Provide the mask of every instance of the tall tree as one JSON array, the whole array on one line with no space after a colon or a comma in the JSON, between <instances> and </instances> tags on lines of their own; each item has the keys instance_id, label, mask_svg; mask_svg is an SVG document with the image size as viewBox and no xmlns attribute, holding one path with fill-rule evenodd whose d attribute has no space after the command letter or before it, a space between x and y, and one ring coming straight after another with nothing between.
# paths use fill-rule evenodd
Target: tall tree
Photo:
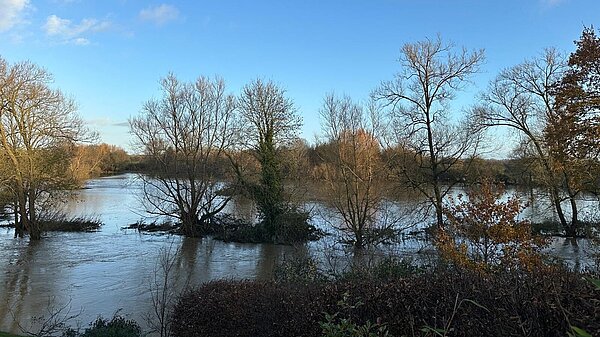
<instances>
[{"instance_id":1,"label":"tall tree","mask_svg":"<svg viewBox=\"0 0 600 337\"><path fill-rule=\"evenodd\" d=\"M484 105L476 109L476 113L486 126L503 126L516 130L521 138L519 150L521 156L533 159L534 168L537 168L536 177L538 181L548 192L551 201L566 235L571 236L575 235L579 223L576 196L579 191L574 184L574 178L570 173L564 161L553 153L544 135L544 130L557 115L551 90L553 84L557 83L563 75L565 68L564 58L555 49L548 49L539 57L526 61L519 65L503 70L490 84L488 91L483 96ZM564 210L563 201L569 202L571 219L567 219L568 214Z\"/></svg>"},{"instance_id":2,"label":"tall tree","mask_svg":"<svg viewBox=\"0 0 600 337\"><path fill-rule=\"evenodd\" d=\"M567 68L562 78L550 89L555 98L553 107L555 111L550 117L544 131L544 135L553 157L558 159L571 176L575 178L572 184L581 189L597 188L597 175L600 156L600 38L596 36L594 29L590 27L583 30L580 40L576 41L577 49L570 55Z\"/></svg>"},{"instance_id":3,"label":"tall tree","mask_svg":"<svg viewBox=\"0 0 600 337\"><path fill-rule=\"evenodd\" d=\"M469 77L478 71L484 57L483 50L469 51L465 49L455 52L452 44L444 43L438 35L437 39L405 44L402 48L400 61L402 68L393 81L385 82L375 92L375 96L386 101L391 108L394 119L397 147L401 149L402 157L396 160L397 166L395 170L404 183L424 196L435 210L437 226L443 226L443 199L453 186L453 182L443 182L442 177L450 170L457 167L461 159L474 155L479 141L476 125L467 121L460 123L454 123L455 116L451 115L450 104L456 93L464 87Z\"/></svg>"},{"instance_id":4,"label":"tall tree","mask_svg":"<svg viewBox=\"0 0 600 337\"><path fill-rule=\"evenodd\" d=\"M193 237L201 234L198 227L205 224L226 206L229 199L217 196L219 184L214 175L216 171L214 165L229 147L233 139L233 132L231 124L235 110L235 100L232 95L226 94L224 81L218 78L212 79L200 76L194 83L185 83L178 80L175 75L171 74L161 80L162 98L145 103L139 116L130 119L130 129L137 143L149 159L151 175L140 175L143 182L143 190L148 212L159 215L174 217L180 221L184 235Z\"/></svg>"},{"instance_id":5,"label":"tall tree","mask_svg":"<svg viewBox=\"0 0 600 337\"><path fill-rule=\"evenodd\" d=\"M52 76L45 70L29 62L22 62L11 65L0 57L0 143L3 156L10 168L10 175L4 179L8 184L7 188L13 192L18 216L16 220L16 235L23 236L27 230L32 240L40 240L42 229L38 217L39 203L50 198L57 192L69 187L72 182L68 169L71 153L68 149L76 141L82 139L85 133L82 121L76 114L76 106L73 100L66 98L61 91L50 87Z\"/></svg>"},{"instance_id":6,"label":"tall tree","mask_svg":"<svg viewBox=\"0 0 600 337\"><path fill-rule=\"evenodd\" d=\"M320 147L319 156L323 162L318 169L321 174L328 196L327 201L339 216L339 223L332 224L346 236L346 241L350 242L358 250L367 245L376 243L389 237L397 224L397 217L390 214L385 198L386 194L385 184L386 172L380 151L380 144L384 127L382 112L374 103L365 108L354 102L348 97L339 98L329 94L325 99L321 112L321 116L326 143Z\"/></svg>"},{"instance_id":7,"label":"tall tree","mask_svg":"<svg viewBox=\"0 0 600 337\"><path fill-rule=\"evenodd\" d=\"M243 183L256 203L260 214L261 219L269 236L273 239L280 234L283 228L282 217L289 209L284 197L284 189L280 158L281 147L290 143L297 138L302 125L302 121L295 108L291 99L286 96L286 91L272 82L265 82L261 80L255 80L244 87L238 101L239 111L243 125L241 129L241 139L244 143L245 148L250 149L260 166L260 177L258 183L254 183L242 177Z\"/></svg>"}]
</instances>

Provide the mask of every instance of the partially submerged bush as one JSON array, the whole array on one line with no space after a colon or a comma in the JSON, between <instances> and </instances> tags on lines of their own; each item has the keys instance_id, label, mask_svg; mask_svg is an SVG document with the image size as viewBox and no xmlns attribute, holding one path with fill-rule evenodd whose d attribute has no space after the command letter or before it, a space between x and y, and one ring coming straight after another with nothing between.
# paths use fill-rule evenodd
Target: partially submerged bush
<instances>
[{"instance_id":1,"label":"partially submerged bush","mask_svg":"<svg viewBox=\"0 0 600 337\"><path fill-rule=\"evenodd\" d=\"M289 244L305 242L319 239L324 234L308 222L308 213L295 210L291 210L282 214L278 217L280 231L275 236L271 235L267 225L262 221L254 224L249 222L234 218L230 215L226 215L215 218L213 223L210 227L212 232L206 234L212 234L218 239L225 241L249 243L264 243Z\"/></svg>"},{"instance_id":2,"label":"partially submerged bush","mask_svg":"<svg viewBox=\"0 0 600 337\"><path fill-rule=\"evenodd\" d=\"M295 211L291 211L281 215L280 220L282 224L280 233L272 237L263 222L253 223L235 217L230 214L221 214L213 216L205 222L197 224L196 232L200 235L211 235L216 239L228 242L257 243L293 244L320 239L319 238L324 234L308 222L308 213ZM170 221L159 222L155 221L150 223L137 222L124 228L127 229L135 229L141 232L178 234L182 234L181 224Z\"/></svg>"},{"instance_id":3,"label":"partially submerged bush","mask_svg":"<svg viewBox=\"0 0 600 337\"><path fill-rule=\"evenodd\" d=\"M250 281L218 281L209 283L180 297L174 309L173 332L175 337L213 336L321 336L323 329L322 323L341 324L343 319L353 323L355 328L376 323L387 328L391 336L413 336L426 327L433 329L448 328L452 336L564 336L571 326L576 326L594 335L600 335L600 291L595 291L592 283L582 279L586 275L557 268L531 271L506 270L483 274L463 269L440 268L402 277L380 281L369 279L315 283L281 283ZM347 303L362 303L351 308L340 306L339 301L347 294ZM327 320L326 314L338 313L333 320ZM464 303L457 308L456 303Z\"/></svg>"},{"instance_id":4,"label":"partially submerged bush","mask_svg":"<svg viewBox=\"0 0 600 337\"><path fill-rule=\"evenodd\" d=\"M96 231L102 226L102 222L98 218L89 216L76 216L69 218L66 215L62 214L59 216L44 219L40 219L41 227L44 231L51 231L74 232L83 232Z\"/></svg>"},{"instance_id":5,"label":"partially submerged bush","mask_svg":"<svg viewBox=\"0 0 600 337\"><path fill-rule=\"evenodd\" d=\"M156 232L173 234L171 233L178 233L180 230L180 225L177 224L171 221L153 221L149 223L142 222L141 220L137 222L129 225L122 229L134 229L140 232L145 232L152 233Z\"/></svg>"}]
</instances>

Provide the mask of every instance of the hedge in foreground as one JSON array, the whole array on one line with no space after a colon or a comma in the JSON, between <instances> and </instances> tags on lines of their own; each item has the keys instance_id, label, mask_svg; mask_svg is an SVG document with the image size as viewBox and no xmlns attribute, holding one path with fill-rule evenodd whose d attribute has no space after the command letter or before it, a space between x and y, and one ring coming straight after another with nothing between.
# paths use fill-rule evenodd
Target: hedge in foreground
<instances>
[{"instance_id":1,"label":"hedge in foreground","mask_svg":"<svg viewBox=\"0 0 600 337\"><path fill-rule=\"evenodd\" d=\"M325 314L338 313L337 317L350 319L359 324L378 322L384 324L392 336L420 336L423 328L449 328L451 336L565 336L571 325L584 329L593 335L600 335L600 291L596 291L591 283L584 279L584 275L559 269L528 273L518 272L501 272L486 276L458 269L440 269L392 280L360 280L337 282L300 284L248 281L215 281L182 295L175 306L172 325L174 336L186 337L201 336L287 336L321 336L321 322L325 322ZM345 296L350 303L339 302Z\"/></svg>"}]
</instances>

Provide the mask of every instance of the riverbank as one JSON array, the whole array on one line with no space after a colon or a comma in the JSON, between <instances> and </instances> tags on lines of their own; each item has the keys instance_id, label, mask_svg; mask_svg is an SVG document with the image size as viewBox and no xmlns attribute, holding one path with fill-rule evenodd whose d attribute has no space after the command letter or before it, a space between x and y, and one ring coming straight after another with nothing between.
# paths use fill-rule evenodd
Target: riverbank
<instances>
[{"instance_id":1,"label":"riverbank","mask_svg":"<svg viewBox=\"0 0 600 337\"><path fill-rule=\"evenodd\" d=\"M24 337L24 336L12 334L0 331L0 337Z\"/></svg>"}]
</instances>

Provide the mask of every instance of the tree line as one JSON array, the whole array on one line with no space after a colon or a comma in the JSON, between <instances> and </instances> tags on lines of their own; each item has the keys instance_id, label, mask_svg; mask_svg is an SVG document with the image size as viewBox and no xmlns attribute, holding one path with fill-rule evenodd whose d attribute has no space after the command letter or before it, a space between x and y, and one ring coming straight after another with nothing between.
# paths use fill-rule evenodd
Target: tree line
<instances>
[{"instance_id":1,"label":"tree line","mask_svg":"<svg viewBox=\"0 0 600 337\"><path fill-rule=\"evenodd\" d=\"M576 201L584 193L598 193L600 186L600 41L593 28L585 28L569 58L554 49L545 49L541 54L500 72L481 93L474 104L459 112L453 105L455 96L466 87L484 62L484 51L459 48L436 37L402 46L399 72L373 90L368 101L356 101L350 97L327 94L320 109L322 136L311 146L298 137L303 120L285 89L272 81L258 79L246 84L238 95L228 92L223 78L202 76L192 82L181 82L173 73L160 80L161 96L145 103L138 115L130 119L130 129L141 157L128 157L120 148L81 146L82 141L94 138L77 116L73 101L49 86L51 77L47 72L28 62L11 65L1 59L2 96L0 136L3 157L2 187L14 206L18 235L29 232L32 239L40 239L36 213L42 202L94 173L129 168L142 170L144 202L148 212L176 218L186 236L201 236L236 193L250 197L257 205L260 231L267 242L284 242L290 232L305 231L308 217L291 200L286 180L316 181L326 194L326 201L338 216L331 223L347 234L348 241L358 248L376 242L397 228L402 219L389 205L390 195L405 190L425 199L439 229L448 221L446 200L455 184L482 182L484 177L511 183L530 184L547 192L566 236L577 236L582 225ZM488 131L500 127L512 129L516 137L513 159L501 161L483 159L490 144Z\"/></svg>"}]
</instances>

